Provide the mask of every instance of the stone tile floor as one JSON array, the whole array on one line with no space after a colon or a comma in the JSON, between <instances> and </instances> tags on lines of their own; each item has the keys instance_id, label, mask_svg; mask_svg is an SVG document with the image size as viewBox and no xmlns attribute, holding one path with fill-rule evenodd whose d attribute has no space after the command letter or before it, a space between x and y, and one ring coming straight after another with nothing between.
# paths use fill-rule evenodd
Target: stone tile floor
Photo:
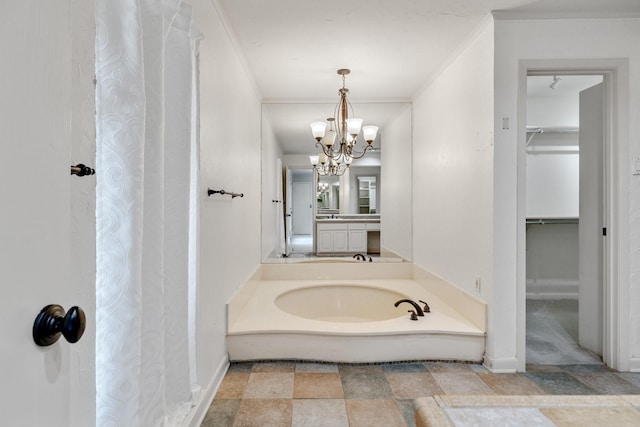
<instances>
[{"instance_id":1,"label":"stone tile floor","mask_svg":"<svg viewBox=\"0 0 640 427\"><path fill-rule=\"evenodd\" d=\"M429 405L443 417L442 425L468 426L475 425L533 425L566 426L605 425L609 427L640 424L640 393L640 374L614 372L601 365L529 365L526 373L492 374L479 364L431 362L356 365L352 364L297 363L297 362L271 362L232 363L203 422L202 427L262 427L271 426L374 427L415 426L415 410L422 405L429 411ZM601 399L592 396L611 395ZM440 425L435 417L432 425ZM607 399L601 406L596 402ZM581 400L575 400L575 395L581 396Z\"/></svg>"}]
</instances>

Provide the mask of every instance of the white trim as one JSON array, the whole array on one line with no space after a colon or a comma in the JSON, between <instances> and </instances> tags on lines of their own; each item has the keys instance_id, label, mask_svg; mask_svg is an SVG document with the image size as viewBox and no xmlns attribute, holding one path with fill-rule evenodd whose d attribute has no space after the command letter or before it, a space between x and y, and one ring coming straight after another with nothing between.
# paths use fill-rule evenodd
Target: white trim
<instances>
[{"instance_id":1,"label":"white trim","mask_svg":"<svg viewBox=\"0 0 640 427\"><path fill-rule=\"evenodd\" d=\"M216 393L219 388L230 365L228 355L225 355L207 387L201 394L201 398L197 404L193 407L183 423L184 426L193 427L198 427L202 424L210 406L214 399Z\"/></svg>"},{"instance_id":2,"label":"white trim","mask_svg":"<svg viewBox=\"0 0 640 427\"><path fill-rule=\"evenodd\" d=\"M225 13L220 0L210 0L210 2L232 46L237 58L240 63L251 86L256 96L261 100L262 96L256 81L251 71L246 58L242 51L240 43L233 29L233 27L229 21ZM199 26L201 28L206 28L207 26L203 21L203 25ZM198 16L194 14L194 19L198 20Z\"/></svg>"},{"instance_id":3,"label":"white trim","mask_svg":"<svg viewBox=\"0 0 640 427\"><path fill-rule=\"evenodd\" d=\"M518 188L517 299L517 358L519 370L524 370L526 362L526 294L526 253L524 237L524 226L526 215L524 202L526 181L525 175L526 131L526 75L589 74L601 74L605 76L607 96L606 150L608 154L608 162L606 174L606 202L605 223L608 229L605 266L605 330L603 359L611 368L621 371L630 370L629 345L629 301L628 262L629 234L628 192L629 186L627 153L629 148L627 132L628 122L628 59L561 59L556 60L519 60L518 116Z\"/></svg>"},{"instance_id":4,"label":"white trim","mask_svg":"<svg viewBox=\"0 0 640 427\"><path fill-rule=\"evenodd\" d=\"M325 104L334 108L336 104L336 98L303 98L299 99L285 98L264 98L261 103L270 105L273 104L295 104L293 105L308 104L312 105L321 104ZM382 98L355 98L350 96L349 99L352 104L408 104L414 100L410 97Z\"/></svg>"},{"instance_id":5,"label":"white trim","mask_svg":"<svg viewBox=\"0 0 640 427\"><path fill-rule=\"evenodd\" d=\"M608 12L604 11L598 12L580 12L576 11L568 12L557 12L527 11L529 12L503 10L505 11L493 11L492 14L495 20L542 20L573 19L577 20L596 19L631 19L640 17L640 13L636 12Z\"/></svg>"},{"instance_id":6,"label":"white trim","mask_svg":"<svg viewBox=\"0 0 640 427\"><path fill-rule=\"evenodd\" d=\"M628 371L631 372L640 372L640 358L634 357L633 357L629 359L629 364Z\"/></svg>"},{"instance_id":7,"label":"white trim","mask_svg":"<svg viewBox=\"0 0 640 427\"><path fill-rule=\"evenodd\" d=\"M558 279L526 279L526 299L578 299L579 284L578 280Z\"/></svg>"},{"instance_id":8,"label":"white trim","mask_svg":"<svg viewBox=\"0 0 640 427\"><path fill-rule=\"evenodd\" d=\"M518 360L515 358L505 358L495 359L490 357L485 354L483 364L483 366L493 373L515 373L518 369Z\"/></svg>"}]
</instances>

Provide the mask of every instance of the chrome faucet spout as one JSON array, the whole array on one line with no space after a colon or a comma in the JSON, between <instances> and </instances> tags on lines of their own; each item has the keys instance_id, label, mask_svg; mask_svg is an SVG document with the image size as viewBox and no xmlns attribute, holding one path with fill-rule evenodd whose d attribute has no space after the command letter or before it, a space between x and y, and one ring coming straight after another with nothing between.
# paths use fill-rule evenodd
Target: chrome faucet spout
<instances>
[{"instance_id":1,"label":"chrome faucet spout","mask_svg":"<svg viewBox=\"0 0 640 427\"><path fill-rule=\"evenodd\" d=\"M395 307L397 307L402 303L407 303L411 304L414 308L418 316L424 316L424 313L421 307L415 302L409 299L401 299L394 304Z\"/></svg>"}]
</instances>

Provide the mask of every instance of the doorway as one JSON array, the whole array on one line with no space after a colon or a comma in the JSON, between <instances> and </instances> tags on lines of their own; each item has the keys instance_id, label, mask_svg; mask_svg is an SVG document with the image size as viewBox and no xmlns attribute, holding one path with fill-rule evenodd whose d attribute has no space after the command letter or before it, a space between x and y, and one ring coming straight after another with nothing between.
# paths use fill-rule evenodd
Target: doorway
<instances>
[{"instance_id":1,"label":"doorway","mask_svg":"<svg viewBox=\"0 0 640 427\"><path fill-rule=\"evenodd\" d=\"M605 276L604 237L601 233L605 224L606 134L606 75L561 72L557 70L531 73L527 76L526 126L527 130L525 163L526 171L526 222L525 229L526 251L526 364L602 364L604 334Z\"/></svg>"},{"instance_id":2,"label":"doorway","mask_svg":"<svg viewBox=\"0 0 640 427\"><path fill-rule=\"evenodd\" d=\"M287 187L291 192L287 192L286 203L288 224L287 227L288 257L306 256L313 251L313 199L314 195L313 186L313 171L309 169L293 169L289 168L287 174Z\"/></svg>"}]
</instances>

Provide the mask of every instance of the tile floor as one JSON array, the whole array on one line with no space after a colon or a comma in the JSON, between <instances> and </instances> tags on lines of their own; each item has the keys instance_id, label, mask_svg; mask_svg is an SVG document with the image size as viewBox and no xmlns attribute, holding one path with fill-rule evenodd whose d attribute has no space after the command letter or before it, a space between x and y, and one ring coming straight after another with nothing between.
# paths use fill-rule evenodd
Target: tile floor
<instances>
[{"instance_id":1,"label":"tile floor","mask_svg":"<svg viewBox=\"0 0 640 427\"><path fill-rule=\"evenodd\" d=\"M529 399L541 395L553 395L555 400L561 399L559 395L626 395L640 395L640 374L613 372L601 365L529 365L526 373L506 374L491 374L479 364L432 362L379 364L371 365L282 362L232 363L204 420L202 427L260 427L271 426L374 427L415 426L415 399L438 396L442 405L442 396L453 398L460 395L497 396L511 395ZM444 408L450 420L461 419L454 425L510 425L493 422L482 424L482 416L488 420L502 412L507 418L510 405L493 408L489 404L481 408L475 404L470 408L454 405ZM568 416L562 407L540 409L532 408L519 408L538 412L530 416L545 417L549 425L579 425L562 421ZM608 426L624 425L625 420L640 420L640 414L633 405L622 408L606 408L611 416ZM524 406L514 401L515 406ZM616 418L623 424L616 424Z\"/></svg>"}]
</instances>

